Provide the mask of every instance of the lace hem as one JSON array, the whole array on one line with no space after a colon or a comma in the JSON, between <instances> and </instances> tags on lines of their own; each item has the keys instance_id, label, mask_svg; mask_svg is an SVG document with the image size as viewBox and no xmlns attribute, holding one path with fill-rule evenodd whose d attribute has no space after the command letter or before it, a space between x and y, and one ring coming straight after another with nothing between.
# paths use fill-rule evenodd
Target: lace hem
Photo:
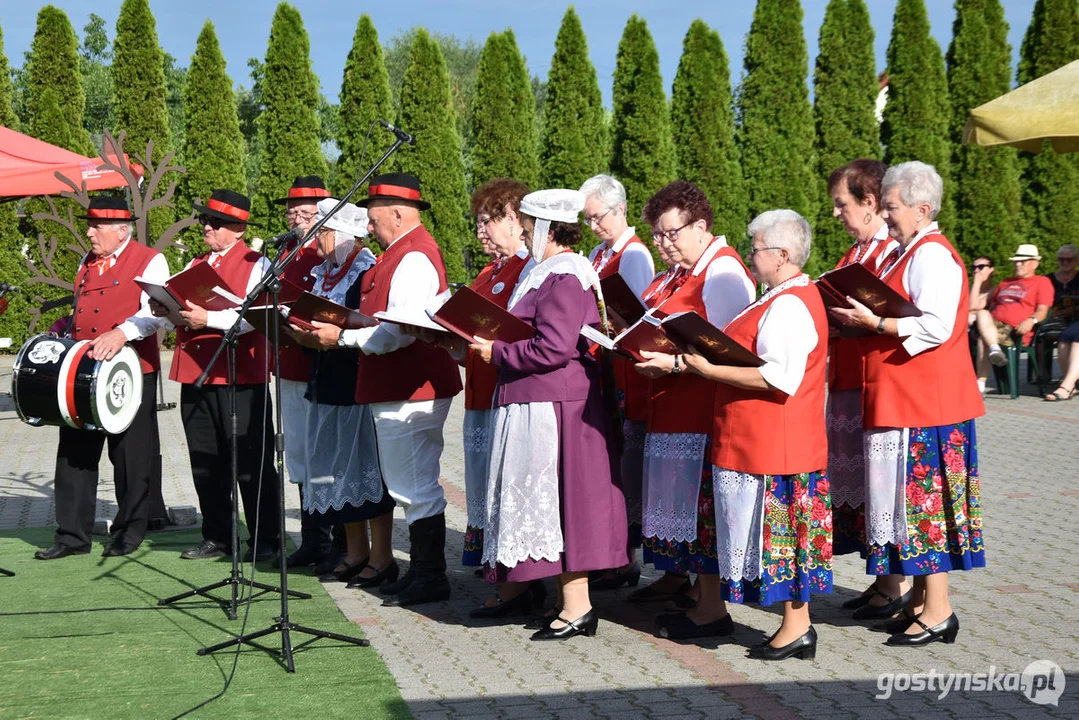
<instances>
[{"instance_id":1,"label":"lace hem","mask_svg":"<svg viewBox=\"0 0 1079 720\"><path fill-rule=\"evenodd\" d=\"M761 553L766 483L771 481L768 476L750 474L713 467L713 490L717 522L716 526L718 574L722 579L737 580L742 579L752 581L760 577L762 560Z\"/></svg>"},{"instance_id":2,"label":"lace hem","mask_svg":"<svg viewBox=\"0 0 1079 720\"><path fill-rule=\"evenodd\" d=\"M909 434L906 429L882 429L865 432L863 437L866 468L866 489L865 506L866 540L869 545L903 544L907 539L905 475L906 456Z\"/></svg>"}]
</instances>

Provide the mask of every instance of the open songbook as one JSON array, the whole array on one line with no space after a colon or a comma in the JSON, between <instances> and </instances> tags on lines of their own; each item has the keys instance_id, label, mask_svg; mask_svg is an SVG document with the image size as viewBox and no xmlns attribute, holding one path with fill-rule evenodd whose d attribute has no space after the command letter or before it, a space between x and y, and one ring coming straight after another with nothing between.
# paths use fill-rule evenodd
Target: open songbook
<instances>
[{"instance_id":1,"label":"open songbook","mask_svg":"<svg viewBox=\"0 0 1079 720\"><path fill-rule=\"evenodd\" d=\"M243 302L243 298L237 297L225 288L225 282L209 263L201 262L171 277L163 283L147 279L140 276L133 279L148 296L162 305L168 310L167 318L175 326L182 325L180 311L188 309L188 303L199 306L209 311L218 311L236 308Z\"/></svg>"},{"instance_id":2,"label":"open songbook","mask_svg":"<svg viewBox=\"0 0 1079 720\"><path fill-rule=\"evenodd\" d=\"M866 306L880 317L919 317L923 313L912 303L904 298L860 263L853 263L840 268L823 273L816 283L826 306L850 309L851 305L846 298L851 297Z\"/></svg>"},{"instance_id":3,"label":"open songbook","mask_svg":"<svg viewBox=\"0 0 1079 720\"><path fill-rule=\"evenodd\" d=\"M641 351L659 352L671 354L687 351L691 346L713 364L746 367L758 367L764 364L763 360L736 342L694 311L675 313L662 318L649 311L638 322L612 339L589 326L582 328L581 335L601 346L621 353L638 362L644 361Z\"/></svg>"},{"instance_id":4,"label":"open songbook","mask_svg":"<svg viewBox=\"0 0 1079 720\"><path fill-rule=\"evenodd\" d=\"M599 281L601 287L609 321L616 330L621 332L640 320L648 310L641 298L632 290L620 274L615 273Z\"/></svg>"},{"instance_id":5,"label":"open songbook","mask_svg":"<svg viewBox=\"0 0 1079 720\"><path fill-rule=\"evenodd\" d=\"M374 317L383 321L441 332L451 332L471 343L478 337L488 340L498 340L509 343L527 339L534 335L534 328L526 322L467 287L462 287L436 311L395 308L376 313Z\"/></svg>"}]
</instances>

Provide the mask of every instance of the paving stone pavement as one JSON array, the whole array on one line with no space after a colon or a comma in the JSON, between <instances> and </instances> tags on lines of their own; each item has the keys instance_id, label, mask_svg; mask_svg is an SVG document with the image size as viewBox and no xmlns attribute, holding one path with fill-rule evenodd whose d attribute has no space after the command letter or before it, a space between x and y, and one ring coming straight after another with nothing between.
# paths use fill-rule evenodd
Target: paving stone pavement
<instances>
[{"instance_id":1,"label":"paving stone pavement","mask_svg":"<svg viewBox=\"0 0 1079 720\"><path fill-rule=\"evenodd\" d=\"M597 636L560 643L531 643L518 622L470 621L467 613L492 591L459 562L466 517L463 493L460 398L456 399L447 425L442 470L448 501L448 555L453 593L452 600L412 610L380 607L381 597L330 583L327 588L344 614L359 625L386 662L415 718L596 718L633 717L978 718L1079 717L1079 580L1066 560L1079 504L1078 468L1079 402L1049 404L1040 401L1029 394L1016 400L990 395L987 416L977 422L988 566L984 571L952 574L953 602L962 626L957 644L898 650L882 646L883 637L854 622L838 606L865 586L864 564L847 556L835 562L835 593L813 602L813 618L820 637L817 660L764 663L745 658L745 647L778 627L778 609L732 606L738 630L730 642L677 643L652 636L655 608L629 606L623 601L630 589L593 594L602 619ZM57 431L26 426L17 419L8 396L0 396L0 443L4 460L0 477L0 530L53 525L52 480ZM907 692L908 673L1020 673L1035 660L1053 661L1067 677L1059 705L1036 705L1008 680L988 691ZM168 505L196 505L178 409L160 413L165 473L165 495ZM114 514L111 466L102 462L98 516ZM395 515L395 554L407 562L407 530L400 508ZM288 531L299 533L297 493L286 490ZM0 358L0 388L9 388L11 356ZM178 385L165 381L165 400L178 400ZM293 619L302 623L302 604L296 604ZM890 677L894 692L882 699ZM642 584L656 576L646 567Z\"/></svg>"}]
</instances>

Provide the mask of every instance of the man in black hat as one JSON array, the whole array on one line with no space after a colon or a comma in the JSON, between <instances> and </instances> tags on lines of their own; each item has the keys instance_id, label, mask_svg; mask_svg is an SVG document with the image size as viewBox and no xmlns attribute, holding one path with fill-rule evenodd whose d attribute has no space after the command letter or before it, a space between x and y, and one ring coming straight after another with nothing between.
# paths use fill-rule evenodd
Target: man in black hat
<instances>
[{"instance_id":1,"label":"man in black hat","mask_svg":"<svg viewBox=\"0 0 1079 720\"><path fill-rule=\"evenodd\" d=\"M163 254L133 240L132 216L125 199L112 197L95 197L90 200L86 215L91 251L81 262L75 280L75 296L70 326L73 339L90 341L90 357L102 361L111 359L129 342L138 353L143 379L143 390L139 408L130 427L122 433L107 435L103 432L60 427L55 474L55 498L58 529L52 546L34 553L36 559L49 560L89 552L95 513L100 456L106 441L113 466L118 509L103 556L125 556L139 547L147 528L153 479L160 451L156 409L157 380L160 364L157 331L163 323L150 312L148 296L132 281L138 276L162 282L168 278L168 266Z\"/></svg>"},{"instance_id":2,"label":"man in black hat","mask_svg":"<svg viewBox=\"0 0 1079 720\"><path fill-rule=\"evenodd\" d=\"M406 574L397 581L383 586L387 606L408 606L448 599L451 589L446 576L444 494L438 482L440 457L443 449L443 428L453 396L462 390L459 367L443 349L416 340L391 322L359 330L347 330L316 322L318 342L324 347L351 347L360 349L356 403L370 405L375 421L379 459L385 483L394 499L403 504L409 528L411 564ZM360 312L370 316L389 309L418 312L441 305L449 296L444 260L437 244L421 223L420 212L430 206L422 199L419 180L410 174L393 173L376 176L370 183L369 196L356 204L368 208L368 229L384 251L377 264L366 272L361 289Z\"/></svg>"},{"instance_id":3,"label":"man in black hat","mask_svg":"<svg viewBox=\"0 0 1079 720\"><path fill-rule=\"evenodd\" d=\"M225 331L238 320L236 310L209 311L189 303L190 309L180 312L184 324L176 329L176 346L169 378L181 383L181 411L195 486L203 516L203 542L182 552L183 559L203 559L232 554L231 497L231 418L227 351L218 357L201 389L193 384L208 365ZM274 437L268 385L268 369L265 338L245 321L237 344L235 374L239 487L250 537L244 561L269 559L275 555L279 536L279 488L272 456ZM209 253L193 259L187 267L206 262L214 268L229 291L242 298L257 284L268 266L268 260L243 243L251 208L248 197L229 190L215 190L205 205L194 205ZM155 313L165 309L155 304Z\"/></svg>"}]
</instances>

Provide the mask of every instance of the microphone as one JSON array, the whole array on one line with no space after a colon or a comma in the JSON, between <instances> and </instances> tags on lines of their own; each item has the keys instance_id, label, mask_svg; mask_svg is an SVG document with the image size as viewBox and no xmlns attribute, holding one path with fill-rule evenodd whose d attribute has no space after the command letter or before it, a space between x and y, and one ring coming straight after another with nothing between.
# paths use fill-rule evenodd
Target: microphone
<instances>
[{"instance_id":1,"label":"microphone","mask_svg":"<svg viewBox=\"0 0 1079 720\"><path fill-rule=\"evenodd\" d=\"M299 241L304 237L305 233L303 229L297 227L287 232L264 241L265 246L274 246L288 243L294 241Z\"/></svg>"},{"instance_id":2,"label":"microphone","mask_svg":"<svg viewBox=\"0 0 1079 720\"><path fill-rule=\"evenodd\" d=\"M0 282L0 293L4 293L8 292L15 293L19 292L19 287L15 286L5 283Z\"/></svg>"},{"instance_id":3,"label":"microphone","mask_svg":"<svg viewBox=\"0 0 1079 720\"><path fill-rule=\"evenodd\" d=\"M414 136L406 132L383 120L376 121L385 128L393 133L397 138L403 142L411 145L415 145L416 141Z\"/></svg>"}]
</instances>

